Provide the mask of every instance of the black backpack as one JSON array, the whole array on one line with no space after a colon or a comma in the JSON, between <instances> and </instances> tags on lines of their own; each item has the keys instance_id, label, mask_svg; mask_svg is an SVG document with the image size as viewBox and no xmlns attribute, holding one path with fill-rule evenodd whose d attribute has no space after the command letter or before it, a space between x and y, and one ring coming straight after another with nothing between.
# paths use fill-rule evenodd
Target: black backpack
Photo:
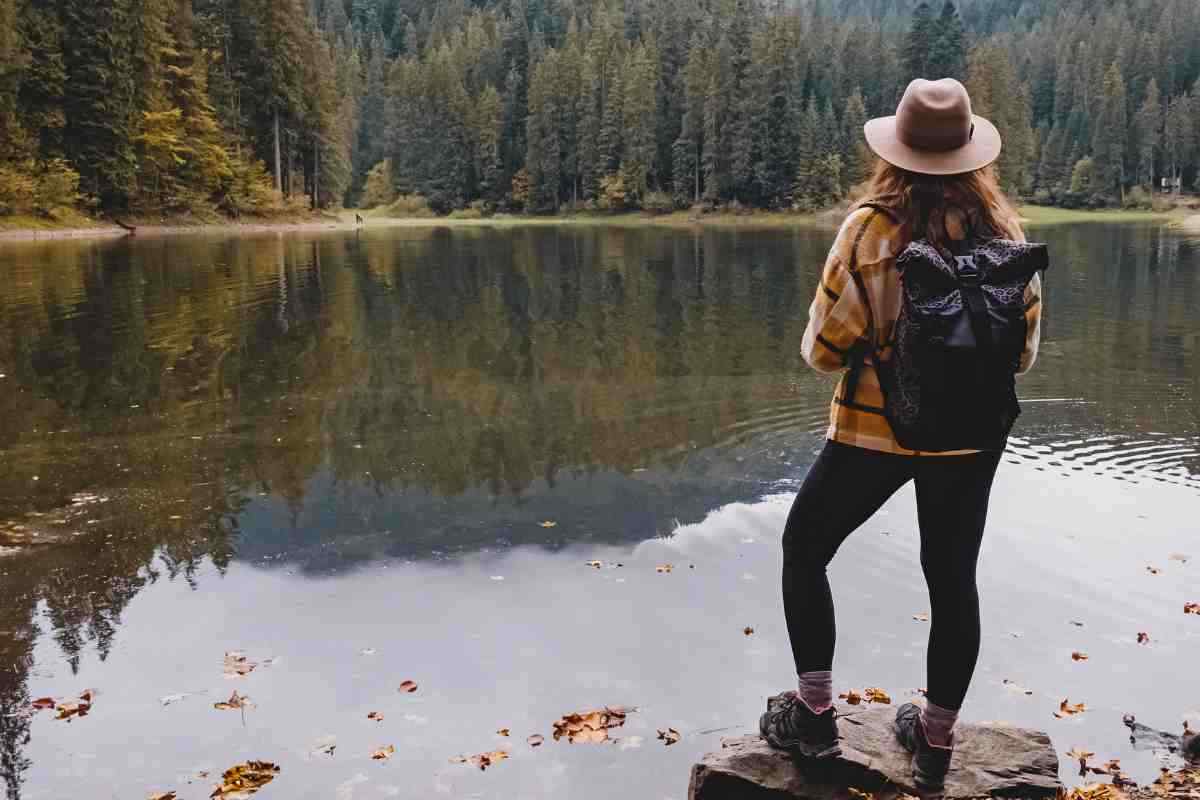
<instances>
[{"instance_id":1,"label":"black backpack","mask_svg":"<svg viewBox=\"0 0 1200 800\"><path fill-rule=\"evenodd\" d=\"M885 402L885 412L898 443L909 450L928 452L960 450L1002 450L1020 411L1014 383L1027 335L1025 292L1035 274L1048 268L1047 245L973 236L942 251L923 238L909 244L895 261L903 284L901 309L890 341L891 357L883 360L879 351L872 354ZM869 299L859 282L870 320L869 341L873 350L876 339ZM858 381L852 374L851 387Z\"/></svg>"}]
</instances>

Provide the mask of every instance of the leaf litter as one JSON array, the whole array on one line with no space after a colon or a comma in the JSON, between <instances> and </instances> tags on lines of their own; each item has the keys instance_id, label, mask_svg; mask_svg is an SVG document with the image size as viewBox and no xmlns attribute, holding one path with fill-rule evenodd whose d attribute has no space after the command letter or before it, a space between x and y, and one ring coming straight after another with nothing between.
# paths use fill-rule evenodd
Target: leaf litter
<instances>
[{"instance_id":1,"label":"leaf litter","mask_svg":"<svg viewBox=\"0 0 1200 800\"><path fill-rule=\"evenodd\" d=\"M553 723L554 732L553 737L556 742L565 736L569 743L601 743L609 740L609 731L624 725L627 715L632 709L606 706L602 709L567 714Z\"/></svg>"},{"instance_id":2,"label":"leaf litter","mask_svg":"<svg viewBox=\"0 0 1200 800\"><path fill-rule=\"evenodd\" d=\"M1071 704L1066 697L1060 704L1059 710L1054 713L1055 718L1064 718L1081 714L1087 710L1085 703L1079 703Z\"/></svg>"},{"instance_id":3,"label":"leaf litter","mask_svg":"<svg viewBox=\"0 0 1200 800\"><path fill-rule=\"evenodd\" d=\"M29 705L30 712L53 709L56 713L56 719L70 721L76 717L86 716L90 711L94 700L95 692L91 689L85 689L77 698L60 700L50 697L35 698Z\"/></svg>"},{"instance_id":4,"label":"leaf litter","mask_svg":"<svg viewBox=\"0 0 1200 800\"><path fill-rule=\"evenodd\" d=\"M501 750L497 750L472 756L458 756L451 759L451 763L470 764L476 766L482 771L500 761L508 759L510 755L505 751Z\"/></svg>"},{"instance_id":5,"label":"leaf litter","mask_svg":"<svg viewBox=\"0 0 1200 800\"><path fill-rule=\"evenodd\" d=\"M860 692L856 689L850 689L845 693L839 695L839 699L843 699L850 705L857 705L865 703L891 704L891 698L884 690L874 687L868 687Z\"/></svg>"},{"instance_id":6,"label":"leaf litter","mask_svg":"<svg viewBox=\"0 0 1200 800\"><path fill-rule=\"evenodd\" d=\"M225 770L222 776L222 783L215 788L210 797L228 800L245 800L276 778L281 768L268 761L248 761Z\"/></svg>"}]
</instances>

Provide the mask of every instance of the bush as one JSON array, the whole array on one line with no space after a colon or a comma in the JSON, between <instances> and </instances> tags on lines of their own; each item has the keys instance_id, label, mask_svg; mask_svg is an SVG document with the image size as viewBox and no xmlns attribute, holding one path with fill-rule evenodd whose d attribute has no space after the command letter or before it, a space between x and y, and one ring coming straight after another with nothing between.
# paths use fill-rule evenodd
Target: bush
<instances>
[{"instance_id":1,"label":"bush","mask_svg":"<svg viewBox=\"0 0 1200 800\"><path fill-rule=\"evenodd\" d=\"M19 164L0 164L0 215L12 215L28 213L33 210L33 199L37 190L37 183L30 171L28 162Z\"/></svg>"},{"instance_id":2,"label":"bush","mask_svg":"<svg viewBox=\"0 0 1200 800\"><path fill-rule=\"evenodd\" d=\"M600 190L597 200L599 207L604 210L615 211L625 209L628 201L629 194L624 175L618 172L607 175L600 179Z\"/></svg>"},{"instance_id":3,"label":"bush","mask_svg":"<svg viewBox=\"0 0 1200 800\"><path fill-rule=\"evenodd\" d=\"M645 211L656 214L665 214L673 212L676 208L676 204L672 196L662 191L649 191L642 200L642 207Z\"/></svg>"},{"instance_id":4,"label":"bush","mask_svg":"<svg viewBox=\"0 0 1200 800\"><path fill-rule=\"evenodd\" d=\"M426 198L418 194L406 194L399 196L390 204L380 210L383 216L391 218L408 218L412 217L423 218L435 216Z\"/></svg>"},{"instance_id":5,"label":"bush","mask_svg":"<svg viewBox=\"0 0 1200 800\"><path fill-rule=\"evenodd\" d=\"M283 195L275 190L272 179L261 161L237 159L232 166L232 178L224 196L219 204L223 210L235 217L242 214L263 215L283 212L285 205Z\"/></svg>"},{"instance_id":6,"label":"bush","mask_svg":"<svg viewBox=\"0 0 1200 800\"><path fill-rule=\"evenodd\" d=\"M1150 193L1142 186L1138 185L1131 188L1125 195L1123 203L1123 207L1127 209L1150 209L1153 205L1153 199Z\"/></svg>"},{"instance_id":7,"label":"bush","mask_svg":"<svg viewBox=\"0 0 1200 800\"><path fill-rule=\"evenodd\" d=\"M469 207L464 209L458 209L451 212L448 216L450 219L467 220L474 220L483 219L484 215L480 209L473 207Z\"/></svg>"},{"instance_id":8,"label":"bush","mask_svg":"<svg viewBox=\"0 0 1200 800\"><path fill-rule=\"evenodd\" d=\"M360 207L365 209L388 205L394 202L396 198L391 159L385 159L377 164L368 172L359 204Z\"/></svg>"}]
</instances>

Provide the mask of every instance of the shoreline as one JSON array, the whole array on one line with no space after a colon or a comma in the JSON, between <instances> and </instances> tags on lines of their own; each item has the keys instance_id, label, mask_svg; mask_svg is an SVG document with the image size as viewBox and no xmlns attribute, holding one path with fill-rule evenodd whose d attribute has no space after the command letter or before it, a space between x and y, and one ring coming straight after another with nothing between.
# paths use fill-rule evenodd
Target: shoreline
<instances>
[{"instance_id":1,"label":"shoreline","mask_svg":"<svg viewBox=\"0 0 1200 800\"><path fill-rule=\"evenodd\" d=\"M341 216L285 221L258 220L250 222L231 221L195 224L161 224L139 225L134 233L115 225L100 223L93 226L70 225L62 227L0 229L0 243L70 240L161 237L190 235L282 233L323 233L402 228L451 227L455 228L585 226L694 228L699 227L737 228L749 230L762 230L804 227L836 227L842 215L831 211L810 213L762 212L743 214L715 213L698 216L686 211L659 215L632 212L609 215L578 215L544 216L503 215L473 219L449 217L367 217L362 225L355 223L352 212L342 212ZM1080 222L1162 221L1187 231L1200 232L1200 213L1111 210L1087 211L1023 205L1019 207L1023 223L1036 226Z\"/></svg>"}]
</instances>

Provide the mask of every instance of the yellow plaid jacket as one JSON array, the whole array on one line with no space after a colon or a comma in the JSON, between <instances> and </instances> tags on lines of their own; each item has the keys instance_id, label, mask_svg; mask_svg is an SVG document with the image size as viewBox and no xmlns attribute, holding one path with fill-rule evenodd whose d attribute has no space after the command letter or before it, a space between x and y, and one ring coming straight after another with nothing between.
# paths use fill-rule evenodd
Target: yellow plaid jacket
<instances>
[{"instance_id":1,"label":"yellow plaid jacket","mask_svg":"<svg viewBox=\"0 0 1200 800\"><path fill-rule=\"evenodd\" d=\"M841 227L825 263L802 342L802 356L817 371L831 373L848 368L853 350L866 344L869 316L873 311L875 329L874 349L887 358L887 346L901 307L901 281L893 262L911 239L907 227L887 212L862 206L850 213ZM936 455L911 451L899 445L884 414L884 400L876 372L869 357L861 369L852 401L847 395L848 372L839 382L832 402L828 439L854 446L901 455ZM1035 362L1041 331L1041 275L1036 275L1026 291L1027 340L1018 372L1026 372ZM951 237L961 238L965 219L951 215L945 223ZM1024 241L1023 234L1015 221L1003 235ZM864 306L863 290L870 299L870 311ZM857 271L860 281L853 279L851 271ZM970 451L935 454L952 455Z\"/></svg>"}]
</instances>

